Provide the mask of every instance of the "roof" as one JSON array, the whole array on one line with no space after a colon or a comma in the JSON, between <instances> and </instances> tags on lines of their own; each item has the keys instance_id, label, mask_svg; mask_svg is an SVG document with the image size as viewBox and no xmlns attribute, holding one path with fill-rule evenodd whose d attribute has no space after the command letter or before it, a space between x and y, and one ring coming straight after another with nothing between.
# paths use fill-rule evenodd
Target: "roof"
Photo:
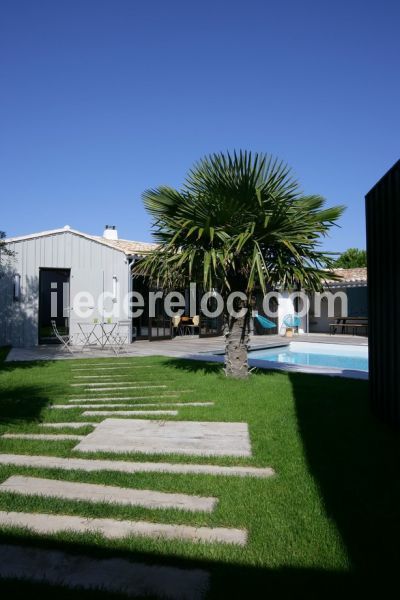
<instances>
[{"instance_id":1,"label":"roof","mask_svg":"<svg viewBox=\"0 0 400 600\"><path fill-rule=\"evenodd\" d=\"M339 280L327 279L325 282L326 285L340 287L348 287L354 285L367 285L367 267L362 268L358 268L348 269L341 268L333 269L333 273L339 277Z\"/></svg>"},{"instance_id":2,"label":"roof","mask_svg":"<svg viewBox=\"0 0 400 600\"><path fill-rule=\"evenodd\" d=\"M71 233L92 241L102 244L122 252L126 255L139 254L145 254L153 250L157 247L157 244L144 242L118 239L120 240L109 240L99 236L95 236L87 234L71 228L68 226L65 227L16 237L4 239L5 243L12 243L31 239L67 233Z\"/></svg>"},{"instance_id":3,"label":"roof","mask_svg":"<svg viewBox=\"0 0 400 600\"><path fill-rule=\"evenodd\" d=\"M112 247L122 251L128 255L132 254L136 254L147 253L157 248L158 244L145 242L126 240L122 239L114 240L109 240L99 236L90 236L94 239L104 244Z\"/></svg>"}]
</instances>

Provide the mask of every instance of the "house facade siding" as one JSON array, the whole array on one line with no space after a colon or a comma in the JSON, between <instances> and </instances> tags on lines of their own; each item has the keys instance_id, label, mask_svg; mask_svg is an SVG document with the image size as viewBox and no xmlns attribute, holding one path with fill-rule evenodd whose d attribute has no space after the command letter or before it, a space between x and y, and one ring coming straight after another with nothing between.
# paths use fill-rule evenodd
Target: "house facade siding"
<instances>
[{"instance_id":1,"label":"house facade siding","mask_svg":"<svg viewBox=\"0 0 400 600\"><path fill-rule=\"evenodd\" d=\"M121 309L120 319L124 319L121 300L129 291L129 260L123 252L101 243L87 238L71 231L66 230L58 233L33 236L9 242L8 247L15 255L4 260L0 285L0 345L10 344L21 347L37 345L39 337L39 274L41 268L70 270L70 295L71 303L77 292L89 292L96 300L102 292L114 293L113 277L117 278L119 292L116 304L116 310ZM94 318L103 319L96 306L92 315L85 319L75 315L70 302L69 323L70 333L75 334L79 331L78 322L83 321L93 322ZM17 273L20 277L21 292L18 300L14 300L14 277Z\"/></svg>"}]
</instances>

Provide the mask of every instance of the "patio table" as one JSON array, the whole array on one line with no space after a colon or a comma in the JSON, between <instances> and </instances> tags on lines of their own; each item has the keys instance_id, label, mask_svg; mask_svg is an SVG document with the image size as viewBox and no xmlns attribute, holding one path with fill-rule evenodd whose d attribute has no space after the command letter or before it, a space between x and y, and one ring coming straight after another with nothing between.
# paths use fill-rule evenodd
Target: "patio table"
<instances>
[{"instance_id":1,"label":"patio table","mask_svg":"<svg viewBox=\"0 0 400 600\"><path fill-rule=\"evenodd\" d=\"M116 345L116 330L118 323L96 323L78 322L78 326L81 332L84 342L82 347L82 351L86 347L92 345L99 345L103 350L107 345L113 347Z\"/></svg>"},{"instance_id":2,"label":"patio table","mask_svg":"<svg viewBox=\"0 0 400 600\"><path fill-rule=\"evenodd\" d=\"M97 345L97 344L101 345L101 341L97 333L99 323L77 322L78 326L82 336L83 340L82 351L86 346L90 346L93 343L93 345ZM92 338L94 338L94 342L92 342Z\"/></svg>"},{"instance_id":3,"label":"patio table","mask_svg":"<svg viewBox=\"0 0 400 600\"><path fill-rule=\"evenodd\" d=\"M346 329L353 329L353 336L356 329L365 328L367 334L368 332L368 317L337 317L334 322L329 325L331 334L335 334L338 329L341 328L341 333L344 334Z\"/></svg>"}]
</instances>

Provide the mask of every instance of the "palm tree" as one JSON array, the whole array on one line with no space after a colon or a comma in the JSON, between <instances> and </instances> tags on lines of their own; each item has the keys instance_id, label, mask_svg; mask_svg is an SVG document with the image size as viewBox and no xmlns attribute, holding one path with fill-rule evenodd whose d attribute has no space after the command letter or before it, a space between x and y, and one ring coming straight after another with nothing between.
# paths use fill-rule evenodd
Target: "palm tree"
<instances>
[{"instance_id":1,"label":"palm tree","mask_svg":"<svg viewBox=\"0 0 400 600\"><path fill-rule=\"evenodd\" d=\"M326 200L316 195L303 195L288 166L268 155L241 151L237 153L221 153L208 156L197 162L189 172L181 190L163 186L145 191L143 195L144 204L153 219L153 234L160 247L136 265L136 274L149 277L152 282L165 288L182 288L190 282L200 283L205 291L217 288L225 301L231 292L243 292L246 296L235 300L236 317L225 313L226 337L225 371L228 376L248 377L249 312L248 308L253 291L258 288L264 292L277 286L287 288L298 286L310 290L320 290L327 270L333 267L334 261L330 254L319 250L321 236L325 236L343 211L344 207L323 208Z\"/></svg>"}]
</instances>

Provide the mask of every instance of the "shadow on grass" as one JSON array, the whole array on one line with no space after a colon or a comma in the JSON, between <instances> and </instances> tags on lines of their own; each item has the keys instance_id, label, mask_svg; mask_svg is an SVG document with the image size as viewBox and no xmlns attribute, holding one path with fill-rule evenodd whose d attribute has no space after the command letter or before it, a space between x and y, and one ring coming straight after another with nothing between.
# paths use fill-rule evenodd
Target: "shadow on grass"
<instances>
[{"instance_id":1,"label":"shadow on grass","mask_svg":"<svg viewBox=\"0 0 400 600\"><path fill-rule=\"evenodd\" d=\"M165 359L162 364L164 366L184 371L188 373L202 373L206 374L215 373L221 373L223 369L223 363L207 362L207 358L203 361L194 360L186 359L172 358L170 359Z\"/></svg>"},{"instance_id":2,"label":"shadow on grass","mask_svg":"<svg viewBox=\"0 0 400 600\"><path fill-rule=\"evenodd\" d=\"M8 387L0 381L0 424L14 423L25 421L29 422L39 420L42 409L46 407L50 401L44 392L42 387L31 385L23 385ZM40 366L44 367L48 366L48 363L24 362L15 362L5 363L4 361L10 349L9 347L0 347L0 377L2 373L7 374Z\"/></svg>"},{"instance_id":3,"label":"shadow on grass","mask_svg":"<svg viewBox=\"0 0 400 600\"><path fill-rule=\"evenodd\" d=\"M326 378L320 378L322 386L316 385L317 379L308 375L290 374L300 432L310 471L319 486L328 516L333 519L346 547L355 572L367 576L378 575L384 583L385 578L394 577L400 565L400 436L374 419L368 403L368 382L336 378L334 382Z\"/></svg>"},{"instance_id":4,"label":"shadow on grass","mask_svg":"<svg viewBox=\"0 0 400 600\"><path fill-rule=\"evenodd\" d=\"M50 403L49 399L40 387L26 385L14 387L11 389L0 389L0 424L23 422L30 422L40 420L40 416L43 409Z\"/></svg>"},{"instance_id":5,"label":"shadow on grass","mask_svg":"<svg viewBox=\"0 0 400 600\"><path fill-rule=\"evenodd\" d=\"M135 563L166 567L170 566L183 569L200 569L210 573L210 587L204 599L211 600L225 598L230 599L255 598L292 598L305 597L318 599L333 596L344 591L350 591L356 583L354 575L348 573L304 568L283 568L269 569L204 560L178 558L170 556L139 552L122 551L111 548L100 548L93 545L58 541L54 539L39 538L2 534L0 544L14 544L25 547L64 551L69 554L102 559L110 559L123 558ZM41 598L54 598L54 591L57 590L57 598L72 598L72 592L58 586L42 585L11 581L2 583L2 590L13 591L41 591ZM73 598L92 598L94 592L73 590ZM115 598L124 596L97 592L99 598ZM200 597L194 593L193 597ZM190 596L183 596L190 600Z\"/></svg>"}]
</instances>

